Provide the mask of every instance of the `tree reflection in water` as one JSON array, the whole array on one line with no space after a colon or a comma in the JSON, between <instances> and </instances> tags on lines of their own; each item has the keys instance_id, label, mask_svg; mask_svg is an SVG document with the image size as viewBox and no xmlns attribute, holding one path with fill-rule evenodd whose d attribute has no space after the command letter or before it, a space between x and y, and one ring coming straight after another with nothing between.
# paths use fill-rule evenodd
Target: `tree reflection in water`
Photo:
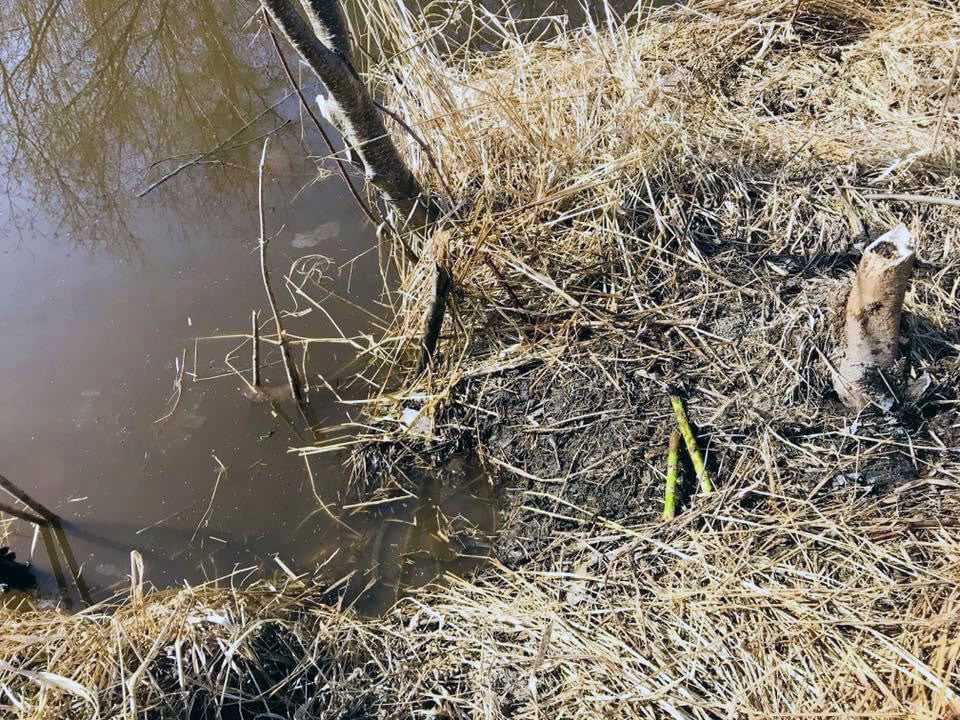
<instances>
[{"instance_id":1,"label":"tree reflection in water","mask_svg":"<svg viewBox=\"0 0 960 720\"><path fill-rule=\"evenodd\" d=\"M55 228L54 233L91 246L105 246L120 254L134 253L138 238L137 211L152 200L135 201L133 194L185 161L237 134L233 141L179 176L163 193L177 192L178 212L209 210L195 206L201 195L208 204L237 184L233 173L205 172L204 165L229 166L249 174L255 165L248 143L251 138L280 124L271 114L243 129L278 97L278 75L263 43L250 41L253 33L240 33L252 10L245 5L215 0L192 0L188 11L172 0L63 0L10 0L0 19L0 69L4 102L0 108L0 167L5 177L9 212L6 220L23 241L42 213Z\"/></svg>"}]
</instances>

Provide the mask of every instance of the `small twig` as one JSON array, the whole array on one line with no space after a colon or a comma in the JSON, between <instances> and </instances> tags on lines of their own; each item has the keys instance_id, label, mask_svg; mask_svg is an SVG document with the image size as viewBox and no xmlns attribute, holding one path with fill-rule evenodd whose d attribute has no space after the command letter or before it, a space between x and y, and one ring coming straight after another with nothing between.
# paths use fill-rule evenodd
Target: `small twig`
<instances>
[{"instance_id":1,"label":"small twig","mask_svg":"<svg viewBox=\"0 0 960 720\"><path fill-rule=\"evenodd\" d=\"M879 193L862 195L864 200L887 200L940 205L960 208L960 200L956 199L925 195L915 194Z\"/></svg>"},{"instance_id":2,"label":"small twig","mask_svg":"<svg viewBox=\"0 0 960 720\"><path fill-rule=\"evenodd\" d=\"M675 430L670 433L668 451L666 481L664 497L663 520L671 520L675 517L676 505L676 489L678 477L678 459L679 453L680 433Z\"/></svg>"},{"instance_id":3,"label":"small twig","mask_svg":"<svg viewBox=\"0 0 960 720\"><path fill-rule=\"evenodd\" d=\"M207 527L208 525L216 495L222 478L227 474L227 469L217 456L214 453L212 456L218 466L217 474L208 504L190 540L191 545L193 543L197 535L200 531L201 527Z\"/></svg>"},{"instance_id":4,"label":"small twig","mask_svg":"<svg viewBox=\"0 0 960 720\"><path fill-rule=\"evenodd\" d=\"M29 496L28 494L20 489L5 477L0 474L0 487L16 499L25 505L30 511L44 519L47 523L51 523L57 519L57 516L43 505Z\"/></svg>"},{"instance_id":5,"label":"small twig","mask_svg":"<svg viewBox=\"0 0 960 720\"><path fill-rule=\"evenodd\" d=\"M282 359L288 382L293 398L298 404L302 404L303 398L300 386L285 337L285 333L277 307L275 296L270 281L266 258L267 238L266 239L263 194L263 175L269 138L265 138L259 166L258 179L259 245L259 255L262 279L274 320Z\"/></svg>"},{"instance_id":6,"label":"small twig","mask_svg":"<svg viewBox=\"0 0 960 720\"><path fill-rule=\"evenodd\" d=\"M146 188L136 194L136 198L142 198L156 188L177 175L184 170L194 165L202 162L211 155L223 148L230 142L259 119L272 110L276 106L271 106L265 110L218 145L198 155L192 159L180 165L151 184ZM249 142L254 142L262 137L267 138L289 124L288 120L263 135L254 138Z\"/></svg>"},{"instance_id":7,"label":"small twig","mask_svg":"<svg viewBox=\"0 0 960 720\"><path fill-rule=\"evenodd\" d=\"M543 631L536 655L533 660L530 671L530 676L533 677L540 669L546 657L554 626L554 621L550 620Z\"/></svg>"},{"instance_id":8,"label":"small twig","mask_svg":"<svg viewBox=\"0 0 960 720\"><path fill-rule=\"evenodd\" d=\"M529 312L517 295L515 291L505 278L502 272L489 255L484 255L484 262L494 275L498 282L510 298L515 308L525 314L529 314Z\"/></svg>"},{"instance_id":9,"label":"small twig","mask_svg":"<svg viewBox=\"0 0 960 720\"><path fill-rule=\"evenodd\" d=\"M676 395L671 395L670 398L677 424L684 440L703 494L709 494L713 492L714 488L695 436L690 426L681 398Z\"/></svg>"},{"instance_id":10,"label":"small twig","mask_svg":"<svg viewBox=\"0 0 960 720\"><path fill-rule=\"evenodd\" d=\"M338 517L330 508L328 504L324 501L317 490L315 478L307 455L302 455L306 470L312 493L316 501L324 513L332 520L347 530L356 537L361 537L360 533Z\"/></svg>"},{"instance_id":11,"label":"small twig","mask_svg":"<svg viewBox=\"0 0 960 720\"><path fill-rule=\"evenodd\" d=\"M168 402L172 402L171 408L166 414L154 421L154 425L162 423L171 417L177 409L182 396L182 381L185 368L185 356L186 350L184 347L180 357L175 357L175 362L177 374L174 383L174 390Z\"/></svg>"},{"instance_id":12,"label":"small twig","mask_svg":"<svg viewBox=\"0 0 960 720\"><path fill-rule=\"evenodd\" d=\"M252 385L255 390L259 389L261 381L260 374L259 348L260 342L258 320L258 312L255 310L251 310L251 323L252 327L251 334L252 349L251 354L252 355L251 362Z\"/></svg>"}]
</instances>

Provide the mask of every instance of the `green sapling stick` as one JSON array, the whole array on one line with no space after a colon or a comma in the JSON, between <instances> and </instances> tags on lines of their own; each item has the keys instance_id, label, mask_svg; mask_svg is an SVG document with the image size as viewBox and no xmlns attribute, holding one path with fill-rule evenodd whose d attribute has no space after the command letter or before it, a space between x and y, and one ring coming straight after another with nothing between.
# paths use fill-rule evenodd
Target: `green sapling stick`
<instances>
[{"instance_id":1,"label":"green sapling stick","mask_svg":"<svg viewBox=\"0 0 960 720\"><path fill-rule=\"evenodd\" d=\"M670 396L677 423L684 440L703 494L711 494L714 488L695 437L688 421L681 398L675 394Z\"/></svg>"}]
</instances>

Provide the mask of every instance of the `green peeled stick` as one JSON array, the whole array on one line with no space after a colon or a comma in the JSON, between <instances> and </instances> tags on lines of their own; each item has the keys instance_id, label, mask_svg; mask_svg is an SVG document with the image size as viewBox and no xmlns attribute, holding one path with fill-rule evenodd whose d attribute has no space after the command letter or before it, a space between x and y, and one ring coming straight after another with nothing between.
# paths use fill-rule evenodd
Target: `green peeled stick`
<instances>
[{"instance_id":1,"label":"green peeled stick","mask_svg":"<svg viewBox=\"0 0 960 720\"><path fill-rule=\"evenodd\" d=\"M714 488L695 437L689 423L681 398L675 394L670 397L678 427L683 437L697 477L700 483L700 489L703 494L709 494L713 492Z\"/></svg>"}]
</instances>

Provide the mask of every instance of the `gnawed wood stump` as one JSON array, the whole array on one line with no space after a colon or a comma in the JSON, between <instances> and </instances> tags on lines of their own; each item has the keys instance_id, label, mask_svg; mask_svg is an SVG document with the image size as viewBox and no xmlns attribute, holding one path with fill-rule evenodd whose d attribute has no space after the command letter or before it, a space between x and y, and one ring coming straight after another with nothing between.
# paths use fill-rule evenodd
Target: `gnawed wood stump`
<instances>
[{"instance_id":1,"label":"gnawed wood stump","mask_svg":"<svg viewBox=\"0 0 960 720\"><path fill-rule=\"evenodd\" d=\"M911 277L915 256L914 242L905 225L900 224L867 246L854 277L846 305L845 324L845 346L833 377L833 384L842 402L850 408L862 409L873 401L889 409L893 400L881 374L893 368L898 358L899 330L904 297Z\"/></svg>"}]
</instances>

